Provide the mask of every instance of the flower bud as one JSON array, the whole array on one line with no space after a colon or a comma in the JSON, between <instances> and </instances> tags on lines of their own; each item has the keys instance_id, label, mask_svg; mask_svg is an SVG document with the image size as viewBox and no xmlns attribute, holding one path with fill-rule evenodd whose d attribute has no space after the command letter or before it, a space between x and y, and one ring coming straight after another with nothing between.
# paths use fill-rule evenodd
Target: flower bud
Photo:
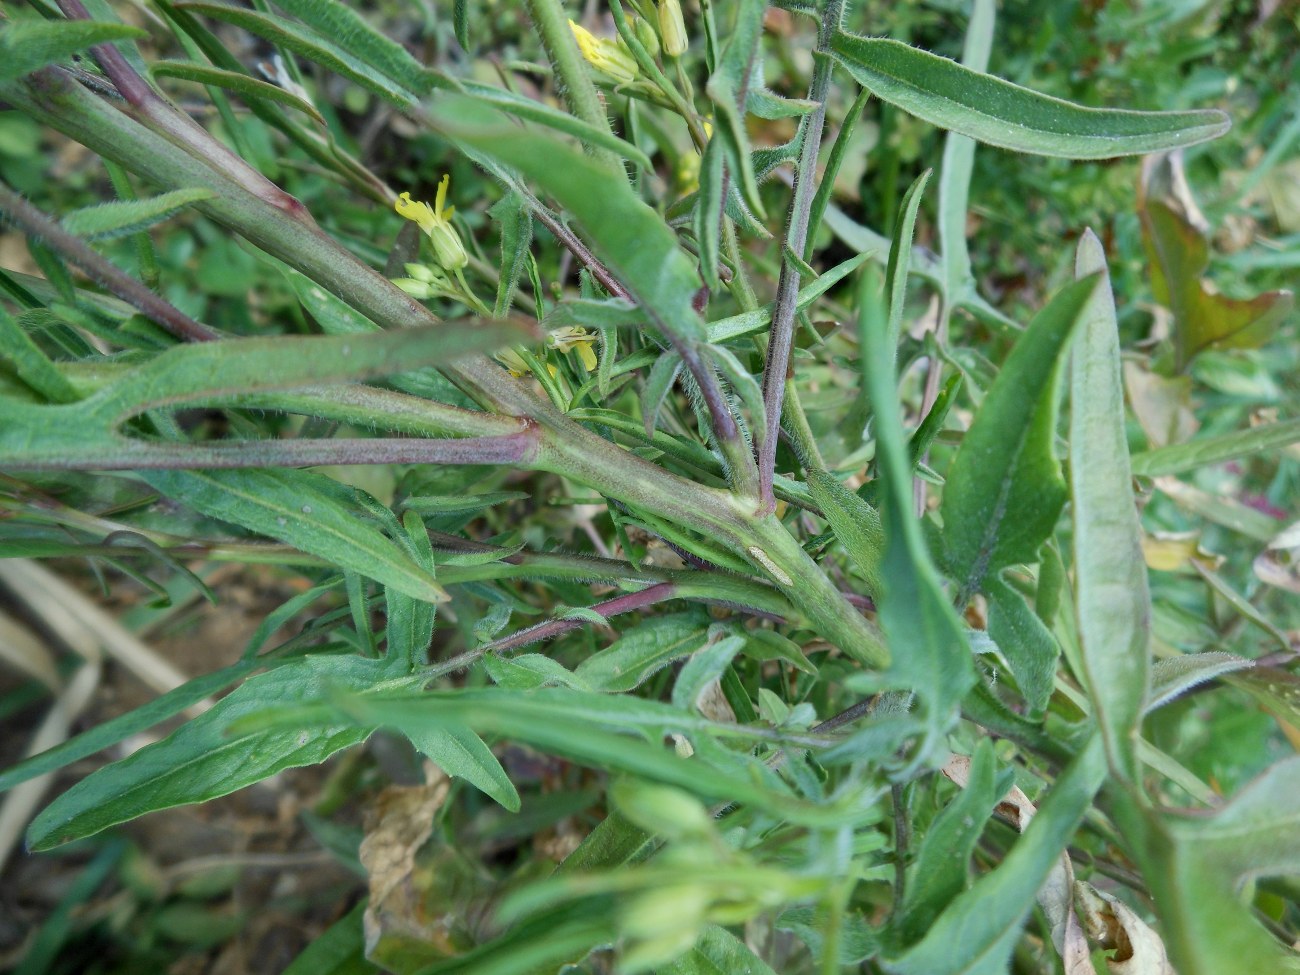
<instances>
[{"instance_id":1,"label":"flower bud","mask_svg":"<svg viewBox=\"0 0 1300 975\"><path fill-rule=\"evenodd\" d=\"M663 52L669 57L678 57L687 50L689 43L679 0L659 0L657 9L659 29Z\"/></svg>"},{"instance_id":2,"label":"flower bud","mask_svg":"<svg viewBox=\"0 0 1300 975\"><path fill-rule=\"evenodd\" d=\"M611 78L618 84L629 84L637 80L639 73L638 65L631 53L621 41L599 38L571 20L570 26L583 56L590 64Z\"/></svg>"},{"instance_id":3,"label":"flower bud","mask_svg":"<svg viewBox=\"0 0 1300 975\"><path fill-rule=\"evenodd\" d=\"M633 28L637 38L652 58L658 55L660 48L659 38L654 27L646 21L637 17L633 22Z\"/></svg>"}]
</instances>

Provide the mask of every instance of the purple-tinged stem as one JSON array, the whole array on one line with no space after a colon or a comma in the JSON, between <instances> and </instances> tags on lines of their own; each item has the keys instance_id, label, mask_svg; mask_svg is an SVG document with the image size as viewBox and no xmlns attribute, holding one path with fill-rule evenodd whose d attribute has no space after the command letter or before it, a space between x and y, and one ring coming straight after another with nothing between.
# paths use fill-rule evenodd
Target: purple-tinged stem
<instances>
[{"instance_id":1,"label":"purple-tinged stem","mask_svg":"<svg viewBox=\"0 0 1300 975\"><path fill-rule=\"evenodd\" d=\"M117 267L21 196L0 182L0 211L25 234L41 241L73 264L81 268L91 278L178 338L191 341L212 341L221 337L215 330L195 320Z\"/></svg>"},{"instance_id":2,"label":"purple-tinged stem","mask_svg":"<svg viewBox=\"0 0 1300 975\"><path fill-rule=\"evenodd\" d=\"M759 446L758 471L760 510L767 513L775 509L775 499L772 488L785 385L790 375L790 354L793 338L800 274L795 261L783 254L763 379L763 390L767 434ZM804 255L816 179L816 169L825 117L825 106L831 80L832 64L828 53L831 40L840 23L843 1L829 0L824 10L817 45L817 57L808 99L818 106L805 119L803 137L784 243L786 253Z\"/></svg>"},{"instance_id":3,"label":"purple-tinged stem","mask_svg":"<svg viewBox=\"0 0 1300 975\"><path fill-rule=\"evenodd\" d=\"M31 459L19 457L5 462L10 470L132 470L155 469L214 469L373 464L518 464L527 462L536 450L537 436L531 428L519 433L493 437L446 439L390 438L357 438L244 441L223 441L195 444L146 442L121 438L115 443L97 444L92 450L56 453Z\"/></svg>"},{"instance_id":4,"label":"purple-tinged stem","mask_svg":"<svg viewBox=\"0 0 1300 975\"><path fill-rule=\"evenodd\" d=\"M435 666L441 674L453 673L466 668L488 653L513 651L528 645L557 637L588 624L589 620L577 616L552 619L518 631L500 639L460 654ZM675 583L663 582L632 593L624 594L594 605L590 609L606 618L634 611L674 598L677 588Z\"/></svg>"},{"instance_id":5,"label":"purple-tinged stem","mask_svg":"<svg viewBox=\"0 0 1300 975\"><path fill-rule=\"evenodd\" d=\"M150 127L212 166L256 196L305 224L315 226L314 220L301 202L272 183L192 119L165 99L134 69L112 43L94 45L90 52L131 109ZM94 19L80 0L57 0L58 6L69 19L90 21Z\"/></svg>"}]
</instances>

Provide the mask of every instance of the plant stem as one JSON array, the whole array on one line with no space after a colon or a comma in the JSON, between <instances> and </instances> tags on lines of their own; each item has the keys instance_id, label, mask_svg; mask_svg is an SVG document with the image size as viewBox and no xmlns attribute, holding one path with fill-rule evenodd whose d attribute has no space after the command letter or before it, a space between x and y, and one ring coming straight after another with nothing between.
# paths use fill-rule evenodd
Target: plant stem
<instances>
[{"instance_id":1,"label":"plant stem","mask_svg":"<svg viewBox=\"0 0 1300 975\"><path fill-rule=\"evenodd\" d=\"M786 382L790 377L790 357L800 276L797 265L784 251L800 256L804 252L816 178L816 166L819 153L833 63L828 54L831 40L840 23L844 0L827 0L819 30L814 71L808 97L817 107L804 119L803 136L785 237L782 263L763 379L763 387L767 434L759 446L758 469L761 511L771 511L775 505L772 484Z\"/></svg>"},{"instance_id":2,"label":"plant stem","mask_svg":"<svg viewBox=\"0 0 1300 975\"><path fill-rule=\"evenodd\" d=\"M10 470L106 470L254 468L354 464L526 464L536 447L536 437L528 431L496 437L437 440L413 438L340 438L233 441L217 441L195 444L148 442L119 437L95 444L94 448L67 450L14 458L6 463Z\"/></svg>"},{"instance_id":3,"label":"plant stem","mask_svg":"<svg viewBox=\"0 0 1300 975\"><path fill-rule=\"evenodd\" d=\"M295 219L314 225L314 220L299 201L273 184L199 125L161 96L127 61L113 44L102 44L91 47L91 53L130 107L149 126L175 143L206 159L211 166L242 185L246 190ZM80 0L58 0L58 5L69 19L90 21L92 17Z\"/></svg>"},{"instance_id":4,"label":"plant stem","mask_svg":"<svg viewBox=\"0 0 1300 975\"><path fill-rule=\"evenodd\" d=\"M613 134L603 103L591 79L559 0L526 0L529 13L557 79L561 96L573 114L584 121ZM626 173L620 160L610 150L594 148L589 150L594 158L620 179L626 180Z\"/></svg>"},{"instance_id":5,"label":"plant stem","mask_svg":"<svg viewBox=\"0 0 1300 975\"><path fill-rule=\"evenodd\" d=\"M589 624L589 620L577 617L562 617L548 620L516 632L506 637L465 652L429 668L429 676L441 676L465 669L489 653L512 651L537 642L554 638ZM604 617L608 617L634 611L673 598L677 595L675 585L665 581L634 593L624 594L594 605L589 608Z\"/></svg>"},{"instance_id":6,"label":"plant stem","mask_svg":"<svg viewBox=\"0 0 1300 975\"><path fill-rule=\"evenodd\" d=\"M117 267L0 181L0 212L27 235L41 241L87 273L91 278L178 338L191 341L210 341L221 337L219 333L193 319Z\"/></svg>"}]
</instances>

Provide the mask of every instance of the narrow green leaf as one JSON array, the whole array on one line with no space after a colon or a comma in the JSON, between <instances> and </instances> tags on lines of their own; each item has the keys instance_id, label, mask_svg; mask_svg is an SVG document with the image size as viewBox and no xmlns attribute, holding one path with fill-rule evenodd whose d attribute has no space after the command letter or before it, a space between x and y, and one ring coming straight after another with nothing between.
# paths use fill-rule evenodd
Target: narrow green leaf
<instances>
[{"instance_id":1,"label":"narrow green leaf","mask_svg":"<svg viewBox=\"0 0 1300 975\"><path fill-rule=\"evenodd\" d=\"M642 417L647 437L653 437L657 423L657 418L664 401L676 380L682 365L681 357L672 351L666 351L655 360L642 391L641 400Z\"/></svg>"},{"instance_id":2,"label":"narrow green leaf","mask_svg":"<svg viewBox=\"0 0 1300 975\"><path fill-rule=\"evenodd\" d=\"M114 201L71 211L61 221L63 228L71 233L89 240L107 240L137 232L169 218L192 203L212 198L213 192L203 187L177 190L144 199Z\"/></svg>"},{"instance_id":3,"label":"narrow green leaf","mask_svg":"<svg viewBox=\"0 0 1300 975\"><path fill-rule=\"evenodd\" d=\"M747 975L776 975L773 969L761 959L741 940L726 929L716 924L707 924L691 950L666 965L661 965L656 969L657 975L736 975L741 972Z\"/></svg>"},{"instance_id":4,"label":"narrow green leaf","mask_svg":"<svg viewBox=\"0 0 1300 975\"><path fill-rule=\"evenodd\" d=\"M866 582L868 593L875 595L881 591L881 569L885 548L885 536L880 514L863 499L843 485L838 478L826 471L809 469L807 479L815 502L829 522L836 537L843 546Z\"/></svg>"},{"instance_id":5,"label":"narrow green leaf","mask_svg":"<svg viewBox=\"0 0 1300 975\"><path fill-rule=\"evenodd\" d=\"M68 403L79 399L79 394L66 377L33 340L26 331L4 308L0 307L0 356L12 363L17 376L33 390L54 403Z\"/></svg>"},{"instance_id":6,"label":"narrow green leaf","mask_svg":"<svg viewBox=\"0 0 1300 975\"><path fill-rule=\"evenodd\" d=\"M454 0L453 13L453 23L454 31L457 41L466 52L472 53L469 43L469 5L468 0Z\"/></svg>"},{"instance_id":7,"label":"narrow green leaf","mask_svg":"<svg viewBox=\"0 0 1300 975\"><path fill-rule=\"evenodd\" d=\"M903 902L894 925L902 945L911 945L920 940L950 902L964 890L969 880L969 864L976 845L996 805L1005 793L1008 783L997 781L995 757L989 739L981 739L971 758L968 782L933 820L925 833L911 868Z\"/></svg>"},{"instance_id":8,"label":"narrow green leaf","mask_svg":"<svg viewBox=\"0 0 1300 975\"><path fill-rule=\"evenodd\" d=\"M911 247L919 205L933 170L925 170L912 184L904 195L899 208L898 223L888 256L886 271L886 292L888 299L888 326L887 339L892 362L897 355L897 345L901 337L901 329L911 257Z\"/></svg>"},{"instance_id":9,"label":"narrow green leaf","mask_svg":"<svg viewBox=\"0 0 1300 975\"><path fill-rule=\"evenodd\" d=\"M337 721L331 726L288 728L230 734L231 723L245 715L318 699L328 686L344 686L360 692L374 688L383 679L379 663L354 657L307 657L250 679L197 718L190 720L167 738L91 774L63 794L35 818L27 834L30 848L43 851L154 811L224 796L287 768L319 763L338 751L366 740L372 729Z\"/></svg>"},{"instance_id":10,"label":"narrow green leaf","mask_svg":"<svg viewBox=\"0 0 1300 975\"><path fill-rule=\"evenodd\" d=\"M607 692L630 691L671 662L693 654L705 644L707 637L707 623L696 611L655 617L626 632L614 644L584 660L575 670L576 676L594 689Z\"/></svg>"},{"instance_id":11,"label":"narrow green leaf","mask_svg":"<svg viewBox=\"0 0 1300 975\"><path fill-rule=\"evenodd\" d=\"M1132 474L1155 477L1175 474L1282 448L1300 440L1300 419L1290 419L1249 429L1212 437L1207 437L1140 453L1131 458Z\"/></svg>"},{"instance_id":12,"label":"narrow green leaf","mask_svg":"<svg viewBox=\"0 0 1300 975\"><path fill-rule=\"evenodd\" d=\"M559 202L573 217L596 251L663 332L693 343L704 339L704 327L691 303L699 286L694 261L681 249L672 230L624 181L610 179L606 170L590 157L537 131L526 133L474 100L450 97L439 101L429 112L432 125L448 137L521 172Z\"/></svg>"},{"instance_id":13,"label":"narrow green leaf","mask_svg":"<svg viewBox=\"0 0 1300 975\"><path fill-rule=\"evenodd\" d=\"M707 329L708 341L715 344L763 330L769 326L774 303L769 303L760 309L717 320L708 324ZM859 254L824 272L813 281L801 288L796 299L796 311L804 311L833 287L875 255L871 252Z\"/></svg>"},{"instance_id":14,"label":"narrow green leaf","mask_svg":"<svg viewBox=\"0 0 1300 975\"><path fill-rule=\"evenodd\" d=\"M938 192L938 232L945 279L944 291L949 301L966 290L973 280L966 240L967 214L975 148L975 141L954 131L945 136ZM995 0L977 0L972 6L962 54L962 64L970 70L982 73L986 71L991 50L995 23Z\"/></svg>"},{"instance_id":15,"label":"narrow green leaf","mask_svg":"<svg viewBox=\"0 0 1300 975\"><path fill-rule=\"evenodd\" d=\"M12 81L54 62L62 61L81 51L98 44L148 36L144 30L118 23L105 23L82 20L50 20L31 18L18 20L8 19L0 30L0 82Z\"/></svg>"},{"instance_id":16,"label":"narrow green leaf","mask_svg":"<svg viewBox=\"0 0 1300 975\"><path fill-rule=\"evenodd\" d=\"M463 86L466 92L482 101L485 106L490 106L503 112L574 137L586 145L610 150L618 156L649 169L654 168L651 159L636 146L604 129L587 123L566 112L510 91L473 82L464 82Z\"/></svg>"},{"instance_id":17,"label":"narrow green leaf","mask_svg":"<svg viewBox=\"0 0 1300 975\"><path fill-rule=\"evenodd\" d=\"M0 772L0 793L38 776L62 768L121 742L170 718L203 699L226 688L261 665L256 661L244 660L239 663L193 679L137 708L108 720Z\"/></svg>"},{"instance_id":18,"label":"narrow green leaf","mask_svg":"<svg viewBox=\"0 0 1300 975\"><path fill-rule=\"evenodd\" d=\"M882 486L881 515L886 544L880 571L879 620L891 653L890 679L894 687L918 693L928 738L917 751L915 761L928 761L956 716L959 703L976 678L962 624L941 586L921 533L921 526L913 514L912 468L905 444L896 387L894 329L871 327L864 321L865 344L860 354L864 385L876 418L876 448ZM886 292L891 296L889 322L900 322L905 280L909 269L911 247L910 228L927 174L923 174L908 193L913 218L901 217L892 246ZM859 298L860 314L869 314L870 302L865 294ZM870 287L870 276L863 276L864 288Z\"/></svg>"},{"instance_id":19,"label":"narrow green leaf","mask_svg":"<svg viewBox=\"0 0 1300 975\"><path fill-rule=\"evenodd\" d=\"M334 0L275 0L276 5L314 28L321 36L330 38L342 49L358 61L374 69L417 95L425 95L435 84L438 76L422 65L401 45L370 25L351 5Z\"/></svg>"},{"instance_id":20,"label":"narrow green leaf","mask_svg":"<svg viewBox=\"0 0 1300 975\"><path fill-rule=\"evenodd\" d=\"M706 354L744 404L749 416L753 439L759 443L766 435L766 420L762 391L756 378L745 368L731 351L722 345L709 344L705 348Z\"/></svg>"},{"instance_id":21,"label":"narrow green leaf","mask_svg":"<svg viewBox=\"0 0 1300 975\"><path fill-rule=\"evenodd\" d=\"M888 970L896 975L1005 975L1024 920L1033 907L1039 890L1091 805L1093 797L1105 779L1106 767L1100 742L1095 736L1059 777L1021 837L998 866L957 897L928 930L924 938L901 957L890 962Z\"/></svg>"},{"instance_id":22,"label":"narrow green leaf","mask_svg":"<svg viewBox=\"0 0 1300 975\"><path fill-rule=\"evenodd\" d=\"M995 574L986 577L985 588L989 601L988 633L1010 665L1031 714L1038 714L1043 711L1053 691L1056 665L1060 650L1053 635L1021 596Z\"/></svg>"},{"instance_id":23,"label":"narrow green leaf","mask_svg":"<svg viewBox=\"0 0 1300 975\"><path fill-rule=\"evenodd\" d=\"M721 246L721 224L724 208L724 159L720 140L711 140L705 149L700 165L699 181L700 185L693 213L693 223L699 249L700 269L706 285L713 291L719 290L718 264Z\"/></svg>"},{"instance_id":24,"label":"narrow green leaf","mask_svg":"<svg viewBox=\"0 0 1300 975\"><path fill-rule=\"evenodd\" d=\"M527 256L533 240L533 231L531 215L521 194L512 190L490 208L488 212L500 229L501 241L501 258L497 290L493 314L498 319L504 318L510 311L514 292L527 261Z\"/></svg>"},{"instance_id":25,"label":"narrow green leaf","mask_svg":"<svg viewBox=\"0 0 1300 975\"><path fill-rule=\"evenodd\" d=\"M941 506L946 569L967 596L979 589L986 575L1010 564L1034 561L1040 544L1051 534L1066 498L1065 483L1053 449L1057 415L1057 391L1064 350L1098 285L1096 277L1088 277L1063 289L1041 310L1013 348L986 395L948 473Z\"/></svg>"},{"instance_id":26,"label":"narrow green leaf","mask_svg":"<svg viewBox=\"0 0 1300 975\"><path fill-rule=\"evenodd\" d=\"M518 812L521 804L519 795L499 761L479 736L467 728L447 727L443 728L415 728L403 732L419 752L439 766L449 776L462 778L499 803L510 812Z\"/></svg>"},{"instance_id":27,"label":"narrow green leaf","mask_svg":"<svg viewBox=\"0 0 1300 975\"><path fill-rule=\"evenodd\" d=\"M217 68L192 62L163 60L150 64L149 74L154 78L169 77L231 91L249 101L263 100L282 104L306 115L315 122L323 126L326 122L314 105L298 95L279 86L244 73Z\"/></svg>"},{"instance_id":28,"label":"narrow green leaf","mask_svg":"<svg viewBox=\"0 0 1300 975\"><path fill-rule=\"evenodd\" d=\"M732 660L744 647L747 641L745 636L731 635L707 644L695 652L681 670L673 687L672 704L689 711L695 709L701 696L709 686L720 680Z\"/></svg>"},{"instance_id":29,"label":"narrow green leaf","mask_svg":"<svg viewBox=\"0 0 1300 975\"><path fill-rule=\"evenodd\" d=\"M395 104L407 108L414 108L421 94L429 88L427 84L417 90L396 82L383 72L359 59L325 36L303 25L284 18L221 3L207 2L184 2L174 4L176 10L200 15L237 26L277 46L281 46L342 76Z\"/></svg>"},{"instance_id":30,"label":"narrow green leaf","mask_svg":"<svg viewBox=\"0 0 1300 975\"><path fill-rule=\"evenodd\" d=\"M1151 672L1151 693L1147 708L1148 713L1167 704L1192 688L1223 675L1249 669L1255 666L1254 661L1224 652L1212 651L1181 655L1156 661Z\"/></svg>"},{"instance_id":31,"label":"narrow green leaf","mask_svg":"<svg viewBox=\"0 0 1300 975\"><path fill-rule=\"evenodd\" d=\"M1075 596L1083 667L1093 707L1113 772L1135 783L1138 771L1134 748L1149 686L1150 601L1146 568L1140 544L1141 533L1129 469L1117 324L1102 246L1090 231L1080 240L1075 271L1082 278L1102 272L1101 286L1091 294L1071 362L1070 485L1074 531Z\"/></svg>"},{"instance_id":32,"label":"narrow green leaf","mask_svg":"<svg viewBox=\"0 0 1300 975\"><path fill-rule=\"evenodd\" d=\"M356 516L360 505L354 500L349 502L342 486L322 475L298 470L235 470L189 471L147 471L140 476L165 495L201 513L281 541L342 568L350 569L418 600L437 602L447 598L439 585L404 550L373 525Z\"/></svg>"},{"instance_id":33,"label":"narrow green leaf","mask_svg":"<svg viewBox=\"0 0 1300 975\"><path fill-rule=\"evenodd\" d=\"M858 82L882 99L932 124L991 145L1027 153L1078 159L1095 159L1156 152L1205 141L1223 134L1231 126L1228 117L1220 111L1150 112L1086 108L1024 88L894 40L837 33L832 42L833 53Z\"/></svg>"},{"instance_id":34,"label":"narrow green leaf","mask_svg":"<svg viewBox=\"0 0 1300 975\"><path fill-rule=\"evenodd\" d=\"M283 336L237 339L173 347L97 392L76 406L88 415L118 423L145 410L198 401L213 403L236 401L242 395L330 382L357 381L425 365L441 364L473 353L492 351L512 343L536 340L537 333L518 323L467 321L425 327L345 336Z\"/></svg>"}]
</instances>

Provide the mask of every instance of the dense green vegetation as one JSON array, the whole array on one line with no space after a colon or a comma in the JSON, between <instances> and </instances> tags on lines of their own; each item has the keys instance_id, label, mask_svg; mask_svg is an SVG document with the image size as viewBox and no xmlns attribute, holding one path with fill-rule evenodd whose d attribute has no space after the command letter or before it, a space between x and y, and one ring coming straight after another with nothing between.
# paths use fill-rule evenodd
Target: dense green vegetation
<instances>
[{"instance_id":1,"label":"dense green vegetation","mask_svg":"<svg viewBox=\"0 0 1300 975\"><path fill-rule=\"evenodd\" d=\"M219 906L240 869L209 891L151 875L147 818L273 780L319 848L364 879L338 888L298 960L244 959L257 972L785 972L1222 974L1294 971L1300 915L1300 680L1295 673L1300 593L1300 353L1289 281L1300 262L1296 10L1269 3L807 2L632 0L565 10L557 0L355 7L331 0L124 3L30 0L0 18L0 558L45 561L124 608L79 645L56 622L86 598L34 596L35 562L14 560L0 576L17 614L78 652L14 651L0 710L24 730L51 714L31 755L0 774L31 853L68 871L62 902L10 951L21 973L151 971L220 957L254 912ZM207 596L221 612L231 566L275 597L243 611L253 635L186 678L157 677L150 700L69 727L100 678L100 650L135 674L162 667L120 649ZM321 765L316 779L272 776Z\"/></svg>"}]
</instances>

